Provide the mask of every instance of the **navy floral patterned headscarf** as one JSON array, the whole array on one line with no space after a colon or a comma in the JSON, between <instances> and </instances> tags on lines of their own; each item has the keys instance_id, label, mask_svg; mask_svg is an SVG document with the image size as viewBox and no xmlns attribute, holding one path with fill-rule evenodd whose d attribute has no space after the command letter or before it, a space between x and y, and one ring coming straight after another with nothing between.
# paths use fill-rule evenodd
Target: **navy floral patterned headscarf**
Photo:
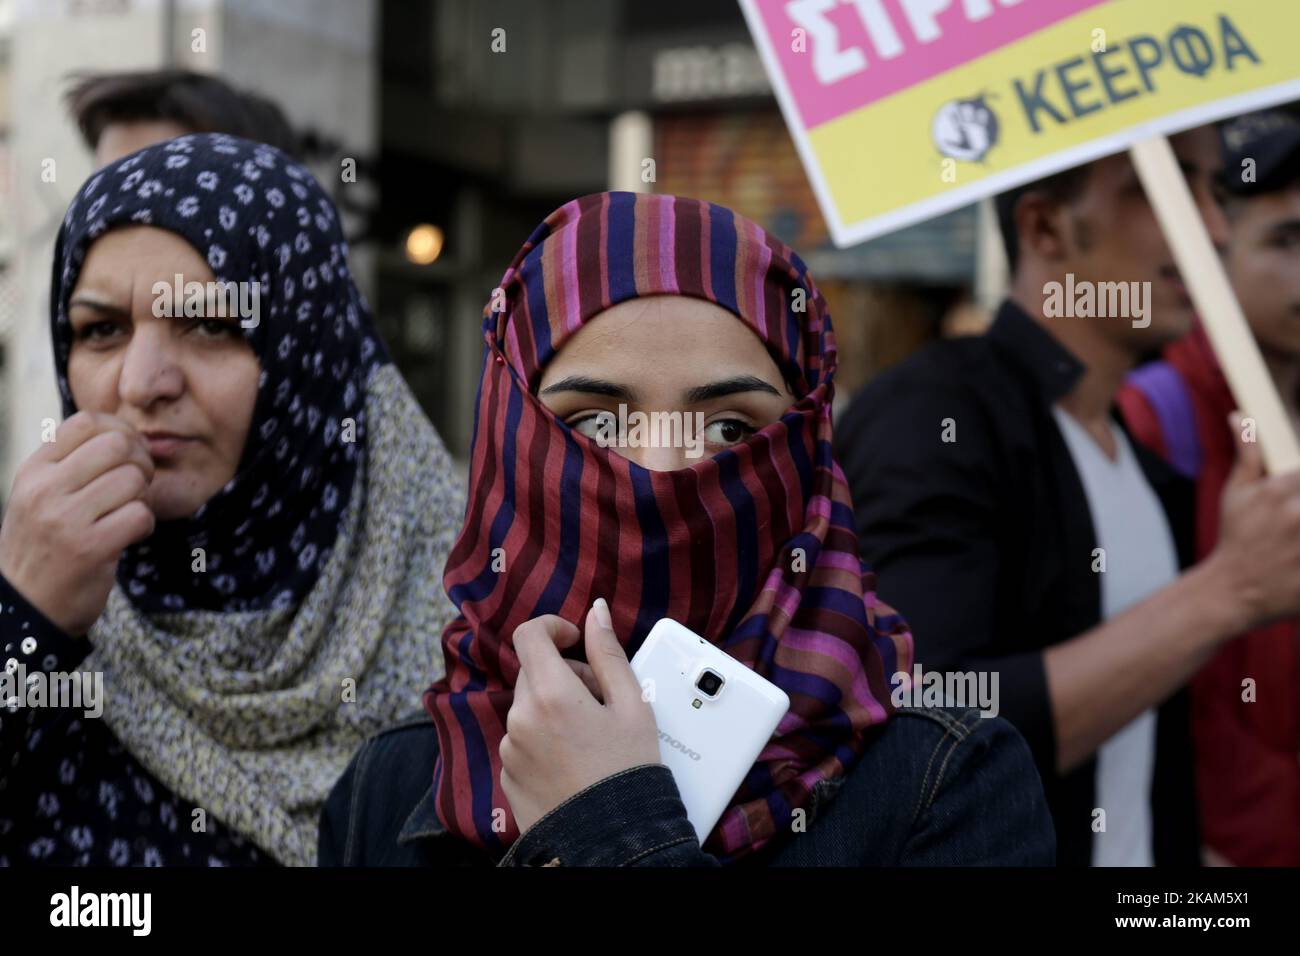
<instances>
[{"instance_id":1,"label":"navy floral patterned headscarf","mask_svg":"<svg viewBox=\"0 0 1300 956\"><path fill-rule=\"evenodd\" d=\"M289 865L315 864L322 804L364 739L408 713L436 658L437 637L455 612L439 580L464 507L458 474L427 417L385 352L347 269L346 248L334 206L308 171L273 148L224 135L198 134L150 147L102 169L82 187L68 211L56 247L51 316L56 365L65 415L76 411L66 376L72 335L65 309L91 242L109 230L143 223L178 234L204 256L218 282L260 282L258 322L243 331L262 368L250 428L235 477L189 519L160 522L151 536L123 553L106 606L86 636L93 649L81 667L104 675L104 722L121 746L166 788ZM204 548L207 568L193 572L192 550Z\"/></svg>"},{"instance_id":2,"label":"navy floral patterned headscarf","mask_svg":"<svg viewBox=\"0 0 1300 956\"><path fill-rule=\"evenodd\" d=\"M140 611L242 611L294 607L310 589L327 559L354 482L359 448L365 448L364 392L372 368L388 359L346 265L346 246L334 206L308 171L275 148L221 134L192 134L147 148L105 167L85 182L67 211L56 245L50 317L57 375L65 417L76 411L67 376L72 334L66 308L91 242L111 228L144 223L179 234L204 256L218 281L261 283L258 323L244 331L260 362L261 372L252 422L237 475L189 519L160 522L152 536L127 550L118 566L118 581ZM206 573L193 572L191 554L203 548Z\"/></svg>"}]
</instances>

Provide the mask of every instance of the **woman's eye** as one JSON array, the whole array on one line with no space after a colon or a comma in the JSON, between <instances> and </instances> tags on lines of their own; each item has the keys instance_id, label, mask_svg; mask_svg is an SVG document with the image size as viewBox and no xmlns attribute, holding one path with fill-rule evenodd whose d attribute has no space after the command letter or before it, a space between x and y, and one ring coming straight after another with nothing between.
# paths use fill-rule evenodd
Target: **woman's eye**
<instances>
[{"instance_id":1,"label":"woman's eye","mask_svg":"<svg viewBox=\"0 0 1300 956\"><path fill-rule=\"evenodd\" d=\"M705 441L711 444L722 445L733 445L745 440L757 431L753 426L736 419L722 419L708 424L704 431Z\"/></svg>"},{"instance_id":2,"label":"woman's eye","mask_svg":"<svg viewBox=\"0 0 1300 956\"><path fill-rule=\"evenodd\" d=\"M75 337L78 341L101 341L111 337L121 331L119 323L111 321L96 321L84 324L76 330Z\"/></svg>"},{"instance_id":3,"label":"woman's eye","mask_svg":"<svg viewBox=\"0 0 1300 956\"><path fill-rule=\"evenodd\" d=\"M234 322L216 319L201 319L196 322L196 326L203 335L209 337L229 337L238 334L238 328Z\"/></svg>"},{"instance_id":4,"label":"woman's eye","mask_svg":"<svg viewBox=\"0 0 1300 956\"><path fill-rule=\"evenodd\" d=\"M599 412L582 417L569 423L572 429L590 438L595 439L603 436L612 438L616 435L618 426L617 416L610 412Z\"/></svg>"}]
</instances>

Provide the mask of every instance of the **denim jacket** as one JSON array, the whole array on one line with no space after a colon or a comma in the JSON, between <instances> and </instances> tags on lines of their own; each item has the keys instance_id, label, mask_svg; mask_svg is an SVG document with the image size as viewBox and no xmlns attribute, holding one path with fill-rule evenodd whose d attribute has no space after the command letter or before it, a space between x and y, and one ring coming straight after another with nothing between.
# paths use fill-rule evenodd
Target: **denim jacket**
<instances>
[{"instance_id":1,"label":"denim jacket","mask_svg":"<svg viewBox=\"0 0 1300 956\"><path fill-rule=\"evenodd\" d=\"M815 787L803 832L786 834L743 860L750 865L796 866L947 865L1052 865L1055 861L1055 837L1042 786L1025 742L1009 723L999 718L982 718L977 711L939 708L904 708L875 732L861 760L848 775ZM319 865L394 866L496 865L501 866L717 866L719 859L701 850L669 770L659 763L636 766L599 780L552 809L520 836L499 861L444 829L435 812L431 776L439 745L432 721L423 713L374 736L363 745L332 792L321 814Z\"/></svg>"}]
</instances>

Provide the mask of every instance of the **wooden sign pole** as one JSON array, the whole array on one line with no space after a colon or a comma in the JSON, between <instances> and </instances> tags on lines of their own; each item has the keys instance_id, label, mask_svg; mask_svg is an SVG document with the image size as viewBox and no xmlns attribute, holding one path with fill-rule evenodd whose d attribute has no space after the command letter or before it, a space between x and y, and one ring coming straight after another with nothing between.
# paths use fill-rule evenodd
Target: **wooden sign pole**
<instances>
[{"instance_id":1,"label":"wooden sign pole","mask_svg":"<svg viewBox=\"0 0 1300 956\"><path fill-rule=\"evenodd\" d=\"M1272 475L1300 469L1300 444L1217 253L1211 241L1167 137L1158 135L1130 147L1132 160L1166 238L1242 415L1254 419L1264 462Z\"/></svg>"}]
</instances>

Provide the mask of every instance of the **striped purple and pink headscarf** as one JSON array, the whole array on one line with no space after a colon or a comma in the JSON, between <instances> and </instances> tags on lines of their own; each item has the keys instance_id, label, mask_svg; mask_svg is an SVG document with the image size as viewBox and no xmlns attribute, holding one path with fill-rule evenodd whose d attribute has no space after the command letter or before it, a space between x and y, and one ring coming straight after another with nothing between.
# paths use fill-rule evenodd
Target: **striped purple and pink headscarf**
<instances>
[{"instance_id":1,"label":"striped purple and pink headscarf","mask_svg":"<svg viewBox=\"0 0 1300 956\"><path fill-rule=\"evenodd\" d=\"M466 521L447 563L444 584L461 613L442 636L447 672L424 696L439 735L440 753L434 772L437 814L447 828L494 854L503 853L519 834L500 784L499 747L520 666L510 638L518 625L542 614L556 614L580 626L595 597L608 599L615 629L631 655L657 620L670 616L786 690L792 706L704 846L729 862L790 830L793 810L806 806L815 783L850 771L866 747L868 730L890 716L890 675L912 668L912 638L903 619L875 598L873 576L860 561L848 488L832 453L831 403L836 352L826 304L796 254L757 225L729 210L706 202L663 195L601 193L571 201L547 217L519 251L485 312L485 358L476 411ZM735 446L676 471L649 471L560 422L533 394L546 364L572 333L607 308L630 298L661 294L699 297L733 312L763 340L798 398L782 418ZM493 831L494 807L508 809L506 832Z\"/></svg>"}]
</instances>

